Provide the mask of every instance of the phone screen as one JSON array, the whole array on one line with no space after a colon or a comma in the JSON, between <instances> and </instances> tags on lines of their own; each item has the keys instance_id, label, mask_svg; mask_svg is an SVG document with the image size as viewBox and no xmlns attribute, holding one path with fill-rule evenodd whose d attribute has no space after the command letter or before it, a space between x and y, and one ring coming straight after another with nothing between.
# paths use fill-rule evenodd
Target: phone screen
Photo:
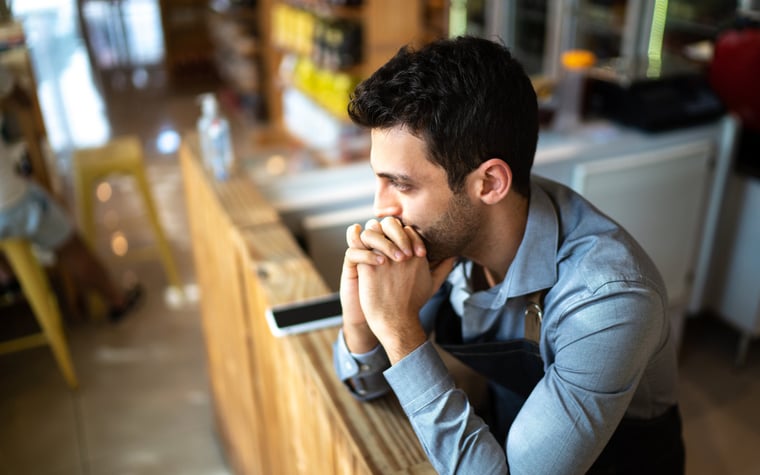
<instances>
[{"instance_id":1,"label":"phone screen","mask_svg":"<svg viewBox=\"0 0 760 475\"><path fill-rule=\"evenodd\" d=\"M276 334L300 333L304 331L338 325L341 323L342 311L338 292L322 298L309 300L286 305L271 307L266 313L272 327L272 331Z\"/></svg>"}]
</instances>

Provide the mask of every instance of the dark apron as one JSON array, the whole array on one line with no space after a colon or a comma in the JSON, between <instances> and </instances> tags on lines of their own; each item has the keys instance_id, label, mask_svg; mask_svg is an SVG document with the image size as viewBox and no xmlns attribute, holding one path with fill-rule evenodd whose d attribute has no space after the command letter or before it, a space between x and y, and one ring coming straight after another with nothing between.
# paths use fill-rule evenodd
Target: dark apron
<instances>
[{"instance_id":1,"label":"dark apron","mask_svg":"<svg viewBox=\"0 0 760 475\"><path fill-rule=\"evenodd\" d=\"M544 375L543 362L540 355L538 343L524 338L504 341L494 341L495 329L472 342L462 343L461 319L452 309L449 299L445 297L438 312L435 326L436 344L488 380L489 403L479 410L479 415L483 418L498 441L504 446L509 429L523 404L536 385ZM622 420L605 448L587 473L592 474L648 474L661 475L683 474L685 453L681 433L681 421L677 405L673 406L661 416L646 420L627 418Z\"/></svg>"}]
</instances>

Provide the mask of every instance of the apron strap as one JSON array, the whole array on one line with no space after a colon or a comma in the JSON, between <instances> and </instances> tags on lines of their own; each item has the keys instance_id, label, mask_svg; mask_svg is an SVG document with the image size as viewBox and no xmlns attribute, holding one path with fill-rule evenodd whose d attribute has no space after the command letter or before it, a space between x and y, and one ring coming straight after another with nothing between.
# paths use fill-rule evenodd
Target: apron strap
<instances>
[{"instance_id":1,"label":"apron strap","mask_svg":"<svg viewBox=\"0 0 760 475\"><path fill-rule=\"evenodd\" d=\"M544 374L543 363L540 354L539 344L542 319L541 303L546 290L541 290L528 295L525 313L525 338L517 338L499 342L494 338L498 328L491 329L475 341L466 343L462 342L461 317L455 313L448 298L443 300L438 310L435 328L435 339L439 347L453 356L487 380L503 386L525 400ZM470 377L458 379L474 379ZM452 366L447 364L451 370Z\"/></svg>"},{"instance_id":2,"label":"apron strap","mask_svg":"<svg viewBox=\"0 0 760 475\"><path fill-rule=\"evenodd\" d=\"M524 338L537 344L539 343L542 323L543 312L542 308L543 298L545 294L546 290L541 290L528 295L526 298L528 302L526 306L524 317Z\"/></svg>"}]
</instances>

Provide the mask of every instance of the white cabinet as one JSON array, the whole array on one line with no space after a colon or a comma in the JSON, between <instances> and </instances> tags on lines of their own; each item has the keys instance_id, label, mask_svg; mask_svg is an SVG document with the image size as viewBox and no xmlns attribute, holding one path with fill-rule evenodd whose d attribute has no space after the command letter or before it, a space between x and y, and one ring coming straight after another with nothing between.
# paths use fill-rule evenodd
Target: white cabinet
<instances>
[{"instance_id":1,"label":"white cabinet","mask_svg":"<svg viewBox=\"0 0 760 475\"><path fill-rule=\"evenodd\" d=\"M632 234L657 264L668 288L670 301L684 303L688 289L688 274L692 270L697 240L705 203L713 147L710 141L702 140L693 143L640 154L631 154L579 165L575 169L573 187L604 212L615 219Z\"/></svg>"},{"instance_id":2,"label":"white cabinet","mask_svg":"<svg viewBox=\"0 0 760 475\"><path fill-rule=\"evenodd\" d=\"M743 362L751 339L760 335L760 179L741 176L732 176L728 186L719 228L704 304L741 332L741 337L737 353L737 363Z\"/></svg>"},{"instance_id":3,"label":"white cabinet","mask_svg":"<svg viewBox=\"0 0 760 475\"><path fill-rule=\"evenodd\" d=\"M633 235L653 260L662 274L668 293L672 323L677 337L681 334L682 318L689 294L696 253L696 247L709 187L710 163L714 148L710 140L700 140L691 143L638 154L629 154L575 166L572 187L617 221Z\"/></svg>"}]
</instances>

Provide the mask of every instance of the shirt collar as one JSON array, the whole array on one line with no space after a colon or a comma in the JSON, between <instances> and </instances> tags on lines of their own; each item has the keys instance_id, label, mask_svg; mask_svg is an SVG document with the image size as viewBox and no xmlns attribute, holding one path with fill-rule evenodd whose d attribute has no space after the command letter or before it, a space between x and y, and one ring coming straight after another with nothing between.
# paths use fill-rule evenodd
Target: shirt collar
<instances>
[{"instance_id":1,"label":"shirt collar","mask_svg":"<svg viewBox=\"0 0 760 475\"><path fill-rule=\"evenodd\" d=\"M524 295L552 287L557 281L556 257L558 248L559 228L557 213L548 194L532 180L527 224L522 241L493 302L493 307L503 306L508 298Z\"/></svg>"}]
</instances>

